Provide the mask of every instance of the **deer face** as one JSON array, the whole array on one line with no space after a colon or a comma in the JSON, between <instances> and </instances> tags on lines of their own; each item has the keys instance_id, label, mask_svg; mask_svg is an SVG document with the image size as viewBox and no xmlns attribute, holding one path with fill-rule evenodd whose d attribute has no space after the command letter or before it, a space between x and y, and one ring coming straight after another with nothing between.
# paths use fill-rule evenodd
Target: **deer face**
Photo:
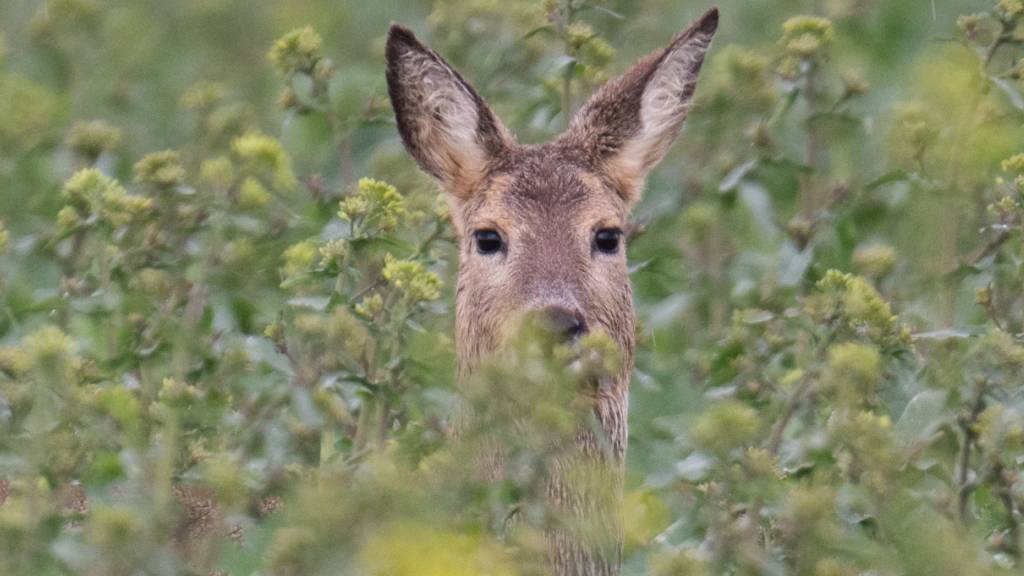
<instances>
[{"instance_id":1,"label":"deer face","mask_svg":"<svg viewBox=\"0 0 1024 576\"><path fill-rule=\"evenodd\" d=\"M628 203L574 154L575 150L550 145L509 151L478 192L466 201L455 202L453 214L460 232L460 267L457 302L460 355L465 363L473 364L479 357L501 345L502 339L525 317L530 316L557 338L572 339L592 330L602 330L617 339L624 352L632 350L633 333L631 292L626 267L624 230L628 219Z\"/></svg>"},{"instance_id":2,"label":"deer face","mask_svg":"<svg viewBox=\"0 0 1024 576\"><path fill-rule=\"evenodd\" d=\"M704 56L717 26L717 11L711 10L663 49L654 52L600 90L576 115L566 132L550 143L537 146L519 145L469 84L437 54L418 41L409 30L396 25L390 31L387 47L389 91L403 142L422 169L435 177L446 191L460 245L457 315L459 357L463 369L472 369L482 357L500 348L513 325L531 315L556 336L570 340L591 330L603 330L615 339L627 360L620 384L623 388L631 364L634 342L632 295L627 272L624 233L631 208L639 198L647 172L664 156L684 121Z\"/></svg>"}]
</instances>

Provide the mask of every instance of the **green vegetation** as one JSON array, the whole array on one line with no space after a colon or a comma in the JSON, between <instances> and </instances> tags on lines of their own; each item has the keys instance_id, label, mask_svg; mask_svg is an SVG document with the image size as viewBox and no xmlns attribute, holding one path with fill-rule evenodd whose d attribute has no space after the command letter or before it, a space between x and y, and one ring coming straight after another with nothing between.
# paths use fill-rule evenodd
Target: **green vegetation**
<instances>
[{"instance_id":1,"label":"green vegetation","mask_svg":"<svg viewBox=\"0 0 1024 576\"><path fill-rule=\"evenodd\" d=\"M443 198L400 148L384 85L383 42L390 19L414 25L477 86L524 142L557 134L588 93L646 51L659 47L708 6L679 0L411 1L14 0L0 3L0 574L261 574L502 575L542 573L544 515L539 475L552 438L572 433L574 381L618 366L606 340L588 338L574 371L565 369L563 350L521 345L514 365L495 365L457 392L452 337L456 252ZM1024 5L1021 1L721 0L722 25L680 142L649 182L629 247L639 319L637 369L633 379L625 505L625 574L955 575L1020 573L1024 564L1024 52ZM523 472L514 482L486 483L473 455L496 442ZM465 429L461 443L447 438L464 408L486 416L487 430Z\"/></svg>"}]
</instances>

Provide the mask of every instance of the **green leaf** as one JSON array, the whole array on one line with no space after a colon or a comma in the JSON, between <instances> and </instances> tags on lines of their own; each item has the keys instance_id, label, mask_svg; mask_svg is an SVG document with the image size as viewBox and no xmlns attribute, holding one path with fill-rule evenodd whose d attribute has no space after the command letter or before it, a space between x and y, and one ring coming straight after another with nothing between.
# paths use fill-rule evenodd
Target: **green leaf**
<instances>
[{"instance_id":1,"label":"green leaf","mask_svg":"<svg viewBox=\"0 0 1024 576\"><path fill-rule=\"evenodd\" d=\"M554 27L550 24L546 24L535 27L522 36L522 40L526 40L534 36L542 33L546 33L554 36L555 32Z\"/></svg>"},{"instance_id":2,"label":"green leaf","mask_svg":"<svg viewBox=\"0 0 1024 576\"><path fill-rule=\"evenodd\" d=\"M907 405L894 428L894 433L905 445L910 446L927 440L941 427L947 423L952 416L946 412L948 393L943 390L925 390L914 396Z\"/></svg>"},{"instance_id":3,"label":"green leaf","mask_svg":"<svg viewBox=\"0 0 1024 576\"><path fill-rule=\"evenodd\" d=\"M719 186L719 192L727 192L733 190L745 176L758 166L759 160L755 158L740 165L731 170L723 179Z\"/></svg>"},{"instance_id":4,"label":"green leaf","mask_svg":"<svg viewBox=\"0 0 1024 576\"><path fill-rule=\"evenodd\" d=\"M871 192L888 184L896 182L907 181L909 177L905 171L897 169L886 173L865 185L864 190L867 192Z\"/></svg>"},{"instance_id":5,"label":"green leaf","mask_svg":"<svg viewBox=\"0 0 1024 576\"><path fill-rule=\"evenodd\" d=\"M1018 91L1014 85L1002 78L991 78L992 82L1004 92L1007 96L1012 105L1020 111L1024 111L1024 96Z\"/></svg>"}]
</instances>

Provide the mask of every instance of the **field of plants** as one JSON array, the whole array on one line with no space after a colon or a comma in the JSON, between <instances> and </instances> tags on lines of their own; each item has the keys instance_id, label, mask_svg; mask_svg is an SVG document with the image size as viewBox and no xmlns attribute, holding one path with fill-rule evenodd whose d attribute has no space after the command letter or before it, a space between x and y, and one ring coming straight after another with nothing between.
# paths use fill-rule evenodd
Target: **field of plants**
<instances>
[{"instance_id":1,"label":"field of plants","mask_svg":"<svg viewBox=\"0 0 1024 576\"><path fill-rule=\"evenodd\" d=\"M488 483L475 471L473 449L450 440L457 406L465 402L494 417L485 431L527 470L541 468L548 439L566 431L567 391L549 384L559 367L525 353L518 366L494 365L482 381L456 386L453 297L457 252L445 202L401 147L384 80L384 43L390 21L407 24L462 71L523 142L541 142L560 132L590 92L644 54L661 46L710 6L700 0L174 0L6 0L0 3L0 575L543 575L543 510L526 506L536 475ZM649 179L628 248L638 321L623 513L625 575L964 576L1024 572L1024 0L718 0L722 20L685 127L674 149ZM524 520L511 530L505 522L513 508ZM595 370L611 362L596 347Z\"/></svg>"}]
</instances>

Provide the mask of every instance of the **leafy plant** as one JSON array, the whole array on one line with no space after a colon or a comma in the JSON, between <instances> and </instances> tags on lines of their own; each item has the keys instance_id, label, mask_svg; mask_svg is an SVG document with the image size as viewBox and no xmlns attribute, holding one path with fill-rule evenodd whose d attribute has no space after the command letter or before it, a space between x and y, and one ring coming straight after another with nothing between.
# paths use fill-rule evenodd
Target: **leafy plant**
<instances>
[{"instance_id":1,"label":"leafy plant","mask_svg":"<svg viewBox=\"0 0 1024 576\"><path fill-rule=\"evenodd\" d=\"M314 1L284 6L243 2L43 0L0 4L0 572L15 574L544 574L544 532L565 519L544 506L542 474L574 420L587 417L577 387L620 364L596 333L571 350L525 336L473 379L458 380L452 342L456 247L445 204L401 150L388 109L380 50L388 20L423 21L422 27L528 142L556 134L588 92L673 34L698 8L667 1L407 2L399 14L386 4ZM629 239L635 299L641 318L622 520L625 574L1010 574L1020 572L1024 502L1024 393L1024 156L1021 40L1024 9L1018 0L959 0L922 8L913 2L722 1L723 31L707 63L682 142L651 180ZM494 483L480 457L497 444L511 473ZM595 472L581 465L572 478L589 487Z\"/></svg>"}]
</instances>

